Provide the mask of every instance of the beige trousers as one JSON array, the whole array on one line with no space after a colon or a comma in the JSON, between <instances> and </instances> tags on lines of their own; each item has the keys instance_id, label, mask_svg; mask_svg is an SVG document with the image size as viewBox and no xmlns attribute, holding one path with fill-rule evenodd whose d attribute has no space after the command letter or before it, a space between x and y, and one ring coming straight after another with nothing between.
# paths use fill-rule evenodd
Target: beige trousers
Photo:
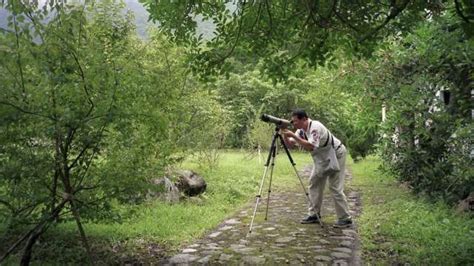
<instances>
[{"instance_id":1,"label":"beige trousers","mask_svg":"<svg viewBox=\"0 0 474 266\"><path fill-rule=\"evenodd\" d=\"M313 166L313 170L309 181L309 196L310 200L309 207L309 215L314 215L320 212L323 199L323 194L326 182L329 178L329 188L335 203L335 208L338 219L351 219L349 211L346 197L343 191L344 188L345 174L346 148L343 144L336 152L340 169L340 171L332 175L326 176L316 176L315 171L315 167L319 167L316 165Z\"/></svg>"}]
</instances>

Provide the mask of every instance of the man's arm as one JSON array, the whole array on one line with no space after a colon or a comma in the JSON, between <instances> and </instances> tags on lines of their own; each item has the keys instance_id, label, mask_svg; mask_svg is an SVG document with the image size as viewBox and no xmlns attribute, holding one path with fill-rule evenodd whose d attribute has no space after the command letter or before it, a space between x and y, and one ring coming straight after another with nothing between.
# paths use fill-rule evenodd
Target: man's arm
<instances>
[{"instance_id":1,"label":"man's arm","mask_svg":"<svg viewBox=\"0 0 474 266\"><path fill-rule=\"evenodd\" d=\"M287 138L293 138L295 142L306 150L311 151L313 151L315 147L315 145L308 141L295 134L295 133L287 129L282 129L282 134L284 135L285 143Z\"/></svg>"},{"instance_id":2,"label":"man's arm","mask_svg":"<svg viewBox=\"0 0 474 266\"><path fill-rule=\"evenodd\" d=\"M294 138L293 137L289 137L283 134L283 139L285 143L288 148L293 148L295 146L296 142Z\"/></svg>"}]
</instances>

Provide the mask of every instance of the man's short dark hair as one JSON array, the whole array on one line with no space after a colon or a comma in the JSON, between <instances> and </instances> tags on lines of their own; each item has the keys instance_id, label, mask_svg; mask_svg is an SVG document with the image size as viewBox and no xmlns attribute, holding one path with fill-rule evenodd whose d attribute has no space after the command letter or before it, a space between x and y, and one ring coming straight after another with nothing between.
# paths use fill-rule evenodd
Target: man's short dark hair
<instances>
[{"instance_id":1,"label":"man's short dark hair","mask_svg":"<svg viewBox=\"0 0 474 266\"><path fill-rule=\"evenodd\" d=\"M306 110L300 109L295 109L294 111L293 109L292 116L296 116L299 119L308 118L308 116L306 112L304 111Z\"/></svg>"}]
</instances>

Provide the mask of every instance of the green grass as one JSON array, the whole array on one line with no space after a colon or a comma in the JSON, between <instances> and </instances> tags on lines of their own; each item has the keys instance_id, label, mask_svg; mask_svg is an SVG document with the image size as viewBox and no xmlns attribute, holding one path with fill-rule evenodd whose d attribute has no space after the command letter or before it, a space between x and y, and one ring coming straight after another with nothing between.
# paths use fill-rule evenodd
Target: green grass
<instances>
[{"instance_id":1,"label":"green grass","mask_svg":"<svg viewBox=\"0 0 474 266\"><path fill-rule=\"evenodd\" d=\"M350 163L354 177L351 187L362 192L363 210L358 222L364 259L367 264L381 264L408 263L418 265L474 265L474 220L466 216L459 215L443 203L430 203L425 199L412 195L409 190L395 181L394 177L384 174L378 170L381 161L376 157L370 157L357 163Z\"/></svg>"},{"instance_id":2,"label":"green grass","mask_svg":"<svg viewBox=\"0 0 474 266\"><path fill-rule=\"evenodd\" d=\"M213 228L223 220L249 201L253 201L257 192L264 169L263 159L259 162L258 158L246 159L245 154L237 152L228 152L223 154L219 165L215 170L200 168L196 161L190 160L183 165L184 169L194 169L205 178L207 185L207 191L199 199L186 201L180 204L172 205L158 201L154 201L140 206L134 217L120 224L96 223L87 225L88 234L104 237L113 237L120 239L134 237L146 238L168 244L174 247L203 235L207 231ZM288 160L282 154L277 157L272 186L276 189L289 184L296 186L298 181ZM293 154L301 162L310 159L308 155L300 154Z\"/></svg>"},{"instance_id":3,"label":"green grass","mask_svg":"<svg viewBox=\"0 0 474 266\"><path fill-rule=\"evenodd\" d=\"M218 167L212 170L204 167L200 167L196 158L191 158L183 164L182 169L191 169L203 176L207 183L207 191L199 197L191 199L172 205L156 200L147 202L140 205L117 205L116 208L126 217L120 223L107 221L92 222L85 224L86 234L91 241L95 251L100 254L100 263L111 264L123 264L124 260L116 257L124 256L128 257L125 261L131 258L133 262L148 264L156 262L153 254L148 253L147 246L156 244L167 252L171 252L203 235L211 230L246 204L254 202L264 170L264 166L267 154L263 154L260 159L256 155L252 157L241 151L222 152ZM60 225L48 231L45 237L45 242L37 245L35 251L36 256L40 258L41 264L61 264L75 262L79 262L84 256L79 240L75 223L69 222ZM273 175L272 192L283 188L301 186L285 153L280 153L277 157ZM292 154L298 168L311 163L311 157L306 153L293 152ZM15 264L18 258L12 258L9 262ZM267 184L262 191L267 192Z\"/></svg>"}]
</instances>

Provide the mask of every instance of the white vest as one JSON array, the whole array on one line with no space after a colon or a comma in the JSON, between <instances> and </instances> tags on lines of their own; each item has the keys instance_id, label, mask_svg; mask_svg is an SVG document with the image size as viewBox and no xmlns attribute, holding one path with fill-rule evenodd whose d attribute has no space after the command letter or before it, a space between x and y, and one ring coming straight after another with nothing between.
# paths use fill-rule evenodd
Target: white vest
<instances>
[{"instance_id":1,"label":"white vest","mask_svg":"<svg viewBox=\"0 0 474 266\"><path fill-rule=\"evenodd\" d=\"M311 143L316 147L312 152L316 152L321 147L325 147L328 145L332 145L332 142L330 138L329 131L321 122L314 120L308 119L308 126L307 130L299 129L294 133ZM334 141L334 148L341 146L341 141L333 135Z\"/></svg>"}]
</instances>

